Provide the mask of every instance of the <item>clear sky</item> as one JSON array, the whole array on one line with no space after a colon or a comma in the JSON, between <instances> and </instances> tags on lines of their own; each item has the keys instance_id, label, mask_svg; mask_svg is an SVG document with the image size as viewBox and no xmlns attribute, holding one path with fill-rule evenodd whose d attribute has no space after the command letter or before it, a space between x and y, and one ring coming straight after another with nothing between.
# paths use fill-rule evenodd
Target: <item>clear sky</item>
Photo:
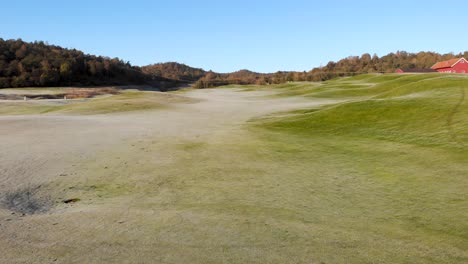
<instances>
[{"instance_id":1,"label":"clear sky","mask_svg":"<svg viewBox=\"0 0 468 264\"><path fill-rule=\"evenodd\" d=\"M23 0L19 1L3 1L0 5L0 39L21 38L26 41L42 40L60 46L79 49L87 53L112 57L118 57L135 65L143 65L160 62L175 61L210 70L225 72L246 69L262 72L273 72L279 70L307 70L348 56L366 53L382 55L399 50L414 52L420 51L453 52L457 53L468 50L468 0L435 1L431 0L355 1L322 1L288 0L281 1L245 0L198 0L194 1L174 0L155 1L145 0L112 1L102 0L59 1L45 0Z\"/></svg>"}]
</instances>

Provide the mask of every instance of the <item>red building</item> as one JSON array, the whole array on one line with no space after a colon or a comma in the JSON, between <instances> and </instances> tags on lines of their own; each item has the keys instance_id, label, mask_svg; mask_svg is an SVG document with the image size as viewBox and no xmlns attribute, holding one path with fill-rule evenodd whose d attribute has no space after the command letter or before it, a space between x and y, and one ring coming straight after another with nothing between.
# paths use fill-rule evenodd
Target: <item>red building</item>
<instances>
[{"instance_id":1,"label":"red building","mask_svg":"<svg viewBox=\"0 0 468 264\"><path fill-rule=\"evenodd\" d=\"M464 58L456 58L458 59L454 59L446 61L439 62L430 68L433 69L439 72L444 73L468 73L468 61Z\"/></svg>"}]
</instances>

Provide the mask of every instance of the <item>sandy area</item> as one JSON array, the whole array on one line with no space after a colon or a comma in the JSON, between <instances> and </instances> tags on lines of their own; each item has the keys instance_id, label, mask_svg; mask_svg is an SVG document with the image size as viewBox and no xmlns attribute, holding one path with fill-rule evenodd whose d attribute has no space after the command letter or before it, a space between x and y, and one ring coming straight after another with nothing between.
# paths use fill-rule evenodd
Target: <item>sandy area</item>
<instances>
[{"instance_id":1,"label":"sandy area","mask_svg":"<svg viewBox=\"0 0 468 264\"><path fill-rule=\"evenodd\" d=\"M126 149L132 149L137 141L141 141L141 148L133 151L131 155L140 155L145 151L160 163L178 156L177 144L181 142L209 142L215 140L225 140L227 134L241 134L243 124L251 118L262 116L271 113L333 102L307 100L303 98L282 98L274 99L266 96L267 92L248 92L232 89L192 90L180 95L198 99L197 103L179 104L172 108L138 112L131 112L118 114L82 116L50 115L0 116L0 199L4 199L8 194L23 190L38 188L41 197L52 197L53 203L46 212L23 216L6 208L0 208L0 247L3 251L0 255L0 263L48 263L52 262L73 263L83 263L122 262L122 257L131 256L133 252L121 252L123 243L138 244L140 233L126 224L126 237L116 241L113 232L112 243L105 245L106 236L122 223L118 221L128 210L128 201L126 197L116 198L110 202L83 202L72 205L57 205L57 199L67 198L64 183L74 183L93 179L93 159L105 152L119 151L120 165L131 158L126 156ZM92 235L101 236L102 248L86 248L83 239L94 239ZM146 211L133 211L134 221L147 217L155 217L152 210ZM148 150L145 145L146 139L151 139L157 147ZM103 258L118 251L121 259ZM119 175L118 165L111 168ZM97 243L91 243L88 247L95 247ZM136 263L127 259L127 263Z\"/></svg>"},{"instance_id":2,"label":"sandy area","mask_svg":"<svg viewBox=\"0 0 468 264\"><path fill-rule=\"evenodd\" d=\"M213 89L209 90L196 90L187 93L183 96L202 100L195 104L181 104L172 109L107 115L83 116L43 115L13 116L0 116L0 143L2 147L0 153L0 187L2 192L24 185L33 184L38 184L51 180L70 169L74 162L83 157L88 158L101 148L106 148L110 145L123 143L126 139L141 138L147 136L156 136L162 140L169 138L173 141L178 139L187 140L203 137L209 137L213 134L236 128L251 118L277 112L329 103L333 101L312 101L299 98L273 99L266 99L267 92L241 92L231 89Z\"/></svg>"}]
</instances>

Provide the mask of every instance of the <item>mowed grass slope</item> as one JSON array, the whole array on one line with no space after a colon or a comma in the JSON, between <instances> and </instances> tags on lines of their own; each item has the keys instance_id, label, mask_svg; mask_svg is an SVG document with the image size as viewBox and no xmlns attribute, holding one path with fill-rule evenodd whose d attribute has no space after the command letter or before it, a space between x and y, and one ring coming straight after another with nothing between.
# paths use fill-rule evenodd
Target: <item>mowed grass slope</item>
<instances>
[{"instance_id":1,"label":"mowed grass slope","mask_svg":"<svg viewBox=\"0 0 468 264\"><path fill-rule=\"evenodd\" d=\"M393 79L381 77L372 77L364 80L377 82L367 88L360 89L359 96L354 96L351 101L319 109L312 109L308 111L298 111L299 114L282 119L273 120L264 124L264 126L279 129L283 128L291 132L306 134L341 135L349 137L385 139L403 143L412 143L422 145L432 145L449 146L462 148L468 143L468 99L464 99L468 93L468 79L464 76L418 75L403 76L395 75ZM337 98L341 94L343 98L348 98L350 88L335 88L341 81L333 81L333 87L329 88L331 84L323 84L325 91L308 93L307 96L314 97L322 97L324 93L333 93L333 97ZM353 80L352 78L339 79L346 84Z\"/></svg>"},{"instance_id":2,"label":"mowed grass slope","mask_svg":"<svg viewBox=\"0 0 468 264\"><path fill-rule=\"evenodd\" d=\"M329 228L329 232L342 232L342 240L336 244L335 252L339 255L348 254L350 259L355 258L355 262L459 263L468 262L468 109L468 79L464 76L438 75L397 75L375 76L370 75L331 81L322 85L322 91L314 92L312 86L307 96L323 97L326 93L335 98L349 98L350 93L356 95L351 101L319 109L295 111L288 115L255 120L252 125L257 133L263 134L276 151L282 163L291 162L289 168L295 170L293 178L303 186L290 189L298 199L309 201L310 209L298 210L299 214L314 218L320 230ZM359 88L359 93L351 93L357 89L345 86L364 82L371 85L366 88ZM347 84L339 89L341 82Z\"/></svg>"},{"instance_id":3,"label":"mowed grass slope","mask_svg":"<svg viewBox=\"0 0 468 264\"><path fill-rule=\"evenodd\" d=\"M222 126L212 126L199 135L192 122L187 128L177 123L177 130L194 132L194 136L178 136L175 132L168 137L155 133L122 141L76 164L72 178L63 177L47 185L53 198L80 198L74 209L64 209L68 218L51 231L52 238L46 238L40 233L29 232L28 240L47 241L55 246L46 250L40 245L25 243L14 248L19 252L46 259L51 255L66 263L92 262L98 259L102 262L117 263L123 260L167 263L468 263L468 153L467 148L468 104L464 96L467 91L468 78L461 76L430 74L426 75L364 75L318 83L292 83L268 87L248 86L246 90L267 90L266 98L299 95L313 100L338 99L336 104L255 118L246 124L228 123L232 111L223 116ZM61 218L59 213L35 217L34 226L45 227ZM209 107L186 113L208 115L221 109ZM257 107L253 100L241 107ZM197 125L204 127L206 118Z\"/></svg>"},{"instance_id":4,"label":"mowed grass slope","mask_svg":"<svg viewBox=\"0 0 468 264\"><path fill-rule=\"evenodd\" d=\"M127 226L120 226L115 236L90 224L89 229L74 235L91 232L95 235L92 240L86 240L86 247L95 251L110 242L112 247L101 249L114 254L116 262L123 252L132 252L140 261L207 263L464 263L468 261L468 198L468 153L466 148L467 104L462 95L468 79L458 76L430 75L368 75L331 81L322 84L294 83L270 87L243 87L252 90L270 90L282 97L292 93L308 97L328 98L322 95L329 92L332 98L348 101L320 108L300 110L252 120L244 128L192 140L143 138L101 154L85 165L86 170L76 178L87 177L86 181L58 183L74 187L65 196L82 198L83 202L96 201L111 208L119 204L126 208L117 210L118 220L124 215ZM361 90L359 94L350 98L348 90ZM125 152L125 167L121 162ZM102 213L96 209L96 217Z\"/></svg>"}]
</instances>

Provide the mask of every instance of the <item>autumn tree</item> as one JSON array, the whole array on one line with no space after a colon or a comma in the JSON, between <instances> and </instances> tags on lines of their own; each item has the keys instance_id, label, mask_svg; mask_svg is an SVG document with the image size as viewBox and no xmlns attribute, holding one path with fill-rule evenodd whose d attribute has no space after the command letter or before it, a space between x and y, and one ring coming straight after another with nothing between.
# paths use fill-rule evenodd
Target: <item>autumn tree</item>
<instances>
[{"instance_id":1,"label":"autumn tree","mask_svg":"<svg viewBox=\"0 0 468 264\"><path fill-rule=\"evenodd\" d=\"M71 66L68 62L65 62L61 64L60 69L60 77L65 81L69 81L72 73Z\"/></svg>"},{"instance_id":2,"label":"autumn tree","mask_svg":"<svg viewBox=\"0 0 468 264\"><path fill-rule=\"evenodd\" d=\"M20 39L16 40L6 40L0 39L0 87L49 86L71 85L75 84L82 85L132 84L151 83L151 77L141 71L140 67L135 67L126 62L116 58L113 59L85 54L83 52L73 49L65 49L58 46L49 45L41 41L36 41L32 43L25 42Z\"/></svg>"}]
</instances>

